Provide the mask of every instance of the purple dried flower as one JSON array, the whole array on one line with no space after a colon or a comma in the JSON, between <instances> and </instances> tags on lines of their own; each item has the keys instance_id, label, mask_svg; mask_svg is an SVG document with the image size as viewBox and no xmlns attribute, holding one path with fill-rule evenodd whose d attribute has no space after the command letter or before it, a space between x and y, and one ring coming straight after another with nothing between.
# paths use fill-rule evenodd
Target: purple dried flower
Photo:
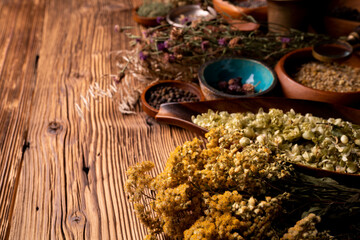
<instances>
[{"instance_id":1,"label":"purple dried flower","mask_svg":"<svg viewBox=\"0 0 360 240\"><path fill-rule=\"evenodd\" d=\"M120 32L120 26L119 25L115 25L114 28L115 33L116 32Z\"/></svg>"},{"instance_id":2,"label":"purple dried flower","mask_svg":"<svg viewBox=\"0 0 360 240\"><path fill-rule=\"evenodd\" d=\"M159 42L158 41L157 46L158 51L162 51L166 48L164 43L163 42Z\"/></svg>"},{"instance_id":3,"label":"purple dried flower","mask_svg":"<svg viewBox=\"0 0 360 240\"><path fill-rule=\"evenodd\" d=\"M226 39L225 38L221 38L218 40L218 44L221 46L225 46L226 44Z\"/></svg>"},{"instance_id":4,"label":"purple dried flower","mask_svg":"<svg viewBox=\"0 0 360 240\"><path fill-rule=\"evenodd\" d=\"M151 31L146 30L142 32L143 34L146 38L152 36L153 32Z\"/></svg>"},{"instance_id":5,"label":"purple dried flower","mask_svg":"<svg viewBox=\"0 0 360 240\"><path fill-rule=\"evenodd\" d=\"M143 52L141 50L139 53L139 58L142 60L146 60L148 56L146 56L148 55Z\"/></svg>"},{"instance_id":6,"label":"purple dried flower","mask_svg":"<svg viewBox=\"0 0 360 240\"><path fill-rule=\"evenodd\" d=\"M289 43L291 39L287 37L282 37L281 40L282 43Z\"/></svg>"},{"instance_id":7,"label":"purple dried flower","mask_svg":"<svg viewBox=\"0 0 360 240\"><path fill-rule=\"evenodd\" d=\"M140 43L141 41L141 39L140 38L136 38L135 41L136 43Z\"/></svg>"},{"instance_id":8,"label":"purple dried flower","mask_svg":"<svg viewBox=\"0 0 360 240\"><path fill-rule=\"evenodd\" d=\"M181 19L181 24L184 24L190 21L191 20L187 17L185 17Z\"/></svg>"},{"instance_id":9,"label":"purple dried flower","mask_svg":"<svg viewBox=\"0 0 360 240\"><path fill-rule=\"evenodd\" d=\"M156 18L156 22L159 24L161 24L162 20L163 22L165 18L160 16Z\"/></svg>"},{"instance_id":10,"label":"purple dried flower","mask_svg":"<svg viewBox=\"0 0 360 240\"><path fill-rule=\"evenodd\" d=\"M170 45L168 40L167 40L165 41L164 42L164 46L165 48L169 48Z\"/></svg>"},{"instance_id":11,"label":"purple dried flower","mask_svg":"<svg viewBox=\"0 0 360 240\"><path fill-rule=\"evenodd\" d=\"M209 41L205 40L206 41L202 41L201 44L201 48L204 52L205 51L207 46L209 45Z\"/></svg>"},{"instance_id":12,"label":"purple dried flower","mask_svg":"<svg viewBox=\"0 0 360 240\"><path fill-rule=\"evenodd\" d=\"M175 56L172 54L170 54L169 57L169 62L174 62L175 60Z\"/></svg>"}]
</instances>

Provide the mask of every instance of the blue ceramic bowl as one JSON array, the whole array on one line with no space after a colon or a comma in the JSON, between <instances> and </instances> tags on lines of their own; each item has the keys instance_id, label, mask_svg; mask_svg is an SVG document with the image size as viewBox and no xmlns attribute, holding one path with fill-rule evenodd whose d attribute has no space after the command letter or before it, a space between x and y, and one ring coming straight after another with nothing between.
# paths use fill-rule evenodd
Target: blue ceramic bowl
<instances>
[{"instance_id":1,"label":"blue ceramic bowl","mask_svg":"<svg viewBox=\"0 0 360 240\"><path fill-rule=\"evenodd\" d=\"M263 63L254 59L242 58L224 58L208 62L201 66L198 73L199 83L206 100L211 100L227 98L237 98L259 96L269 93L274 88L277 83L277 79L274 71ZM241 84L250 83L255 86L255 93L248 95L230 94L223 91L219 90L218 85L219 81L227 81L233 78L239 77L242 77Z\"/></svg>"}]
</instances>

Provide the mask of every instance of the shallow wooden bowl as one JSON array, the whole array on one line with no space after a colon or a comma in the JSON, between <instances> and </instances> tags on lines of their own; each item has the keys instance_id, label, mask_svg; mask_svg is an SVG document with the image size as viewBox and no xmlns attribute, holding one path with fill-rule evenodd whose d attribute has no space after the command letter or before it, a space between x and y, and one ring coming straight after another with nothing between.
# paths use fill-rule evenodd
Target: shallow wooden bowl
<instances>
[{"instance_id":1,"label":"shallow wooden bowl","mask_svg":"<svg viewBox=\"0 0 360 240\"><path fill-rule=\"evenodd\" d=\"M190 92L196 95L200 101L201 101L205 100L203 95L198 85L192 83L180 81L170 80L161 80L163 81L158 81L150 85L142 92L141 97L142 108L149 116L154 117L159 111L159 110L151 106L148 102L148 100L153 90L161 86L169 86L185 90Z\"/></svg>"},{"instance_id":2,"label":"shallow wooden bowl","mask_svg":"<svg viewBox=\"0 0 360 240\"><path fill-rule=\"evenodd\" d=\"M304 48L293 51L287 54L280 59L275 68L284 96L289 98L302 99L326 102L330 103L341 104L351 106L356 108L360 108L360 91L354 92L336 92L324 91L311 88L303 85L295 81L292 77L298 67L302 64L311 61L315 61L312 55L312 48L310 47L308 48ZM341 63L351 65L355 67L360 67L360 58L355 54L353 54L350 59L349 59Z\"/></svg>"},{"instance_id":3,"label":"shallow wooden bowl","mask_svg":"<svg viewBox=\"0 0 360 240\"><path fill-rule=\"evenodd\" d=\"M324 19L324 27L325 33L333 37L347 36L348 35L358 26L360 25L360 22L347 20L331 17L325 16Z\"/></svg>"},{"instance_id":4,"label":"shallow wooden bowl","mask_svg":"<svg viewBox=\"0 0 360 240\"><path fill-rule=\"evenodd\" d=\"M158 113L155 117L157 121L185 128L202 136L207 132L207 130L193 123L190 117L207 112L209 108L215 111L226 111L231 113L242 112L250 112L257 113L260 108L267 112L270 108L275 108L280 109L286 112L292 109L301 114L311 113L315 116L326 118L341 118L356 124L360 125L360 110L337 104L333 104L321 102L305 100L271 97L257 97L255 98L248 98L206 101L191 103L170 103L162 104ZM340 173L311 167L299 164L293 164L296 168L305 173L319 177L331 177L341 182L353 185L360 186L360 175L356 174Z\"/></svg>"},{"instance_id":5,"label":"shallow wooden bowl","mask_svg":"<svg viewBox=\"0 0 360 240\"><path fill-rule=\"evenodd\" d=\"M159 25L158 20L157 22L157 17L145 17L138 15L137 10L138 12L139 7L134 7L132 11L133 20L139 24L146 27L153 27Z\"/></svg>"},{"instance_id":6,"label":"shallow wooden bowl","mask_svg":"<svg viewBox=\"0 0 360 240\"><path fill-rule=\"evenodd\" d=\"M236 6L227 1L223 0L213 0L213 5L215 10L222 15L226 19L242 19L244 15L249 15L255 18L258 22L263 22L267 21L267 6L260 7L254 8L247 8Z\"/></svg>"}]
</instances>

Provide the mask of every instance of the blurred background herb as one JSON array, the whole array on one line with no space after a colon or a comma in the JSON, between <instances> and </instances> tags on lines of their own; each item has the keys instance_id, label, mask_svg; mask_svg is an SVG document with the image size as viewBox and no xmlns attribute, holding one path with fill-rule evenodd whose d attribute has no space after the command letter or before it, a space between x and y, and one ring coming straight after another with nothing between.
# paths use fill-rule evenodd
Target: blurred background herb
<instances>
[{"instance_id":1,"label":"blurred background herb","mask_svg":"<svg viewBox=\"0 0 360 240\"><path fill-rule=\"evenodd\" d=\"M149 28L144 31L142 36L136 36L128 33L128 37L134 41L132 41L133 46L137 46L138 56L142 61L142 65L149 70L149 74L153 75L155 79L181 79L187 81L195 81L197 72L201 64L211 59L229 56L248 57L262 61L273 67L280 58L285 54L295 49L311 46L319 41L328 40L330 37L324 35L312 33L307 33L292 29L288 29L286 33L277 33L267 32L267 26L260 25L259 29L252 31L242 31L238 28L242 23L235 21L228 22L219 16L215 19L211 20L196 20L184 28L177 28L170 25L163 20L161 25L153 28Z\"/></svg>"}]
</instances>

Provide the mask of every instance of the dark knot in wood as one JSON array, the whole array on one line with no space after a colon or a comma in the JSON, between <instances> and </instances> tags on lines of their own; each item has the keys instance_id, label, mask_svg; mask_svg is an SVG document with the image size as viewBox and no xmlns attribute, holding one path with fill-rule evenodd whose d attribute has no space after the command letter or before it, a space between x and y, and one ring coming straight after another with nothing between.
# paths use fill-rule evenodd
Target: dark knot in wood
<instances>
[{"instance_id":1,"label":"dark knot in wood","mask_svg":"<svg viewBox=\"0 0 360 240\"><path fill-rule=\"evenodd\" d=\"M81 221L81 217L79 216L75 216L72 218L72 222L73 221L77 223L79 223Z\"/></svg>"},{"instance_id":2,"label":"dark knot in wood","mask_svg":"<svg viewBox=\"0 0 360 240\"><path fill-rule=\"evenodd\" d=\"M70 222L73 224L84 224L85 222L85 218L84 214L80 211L75 211L69 218Z\"/></svg>"},{"instance_id":3,"label":"dark knot in wood","mask_svg":"<svg viewBox=\"0 0 360 240\"><path fill-rule=\"evenodd\" d=\"M54 122L50 122L48 126L48 132L52 134L58 134L62 131L63 127L60 123L53 121Z\"/></svg>"},{"instance_id":4,"label":"dark knot in wood","mask_svg":"<svg viewBox=\"0 0 360 240\"><path fill-rule=\"evenodd\" d=\"M84 166L82 170L87 174L89 173L90 168L85 166Z\"/></svg>"}]
</instances>

